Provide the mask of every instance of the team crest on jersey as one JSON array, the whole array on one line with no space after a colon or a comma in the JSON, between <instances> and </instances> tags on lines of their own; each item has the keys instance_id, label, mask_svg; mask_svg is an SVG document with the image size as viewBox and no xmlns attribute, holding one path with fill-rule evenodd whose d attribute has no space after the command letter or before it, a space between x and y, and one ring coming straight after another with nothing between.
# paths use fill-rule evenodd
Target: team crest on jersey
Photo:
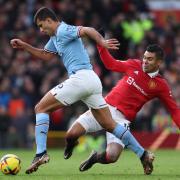
<instances>
[{"instance_id":1,"label":"team crest on jersey","mask_svg":"<svg viewBox=\"0 0 180 180\"><path fill-rule=\"evenodd\" d=\"M151 80L150 80L148 84L148 85L150 89L155 89L157 85L155 81Z\"/></svg>"}]
</instances>

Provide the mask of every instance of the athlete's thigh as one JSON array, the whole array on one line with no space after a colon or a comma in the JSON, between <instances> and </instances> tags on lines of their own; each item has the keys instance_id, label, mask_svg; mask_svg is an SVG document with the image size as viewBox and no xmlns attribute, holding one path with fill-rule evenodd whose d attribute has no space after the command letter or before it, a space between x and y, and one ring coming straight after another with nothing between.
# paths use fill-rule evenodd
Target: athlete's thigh
<instances>
[{"instance_id":1,"label":"athlete's thigh","mask_svg":"<svg viewBox=\"0 0 180 180\"><path fill-rule=\"evenodd\" d=\"M101 109L107 107L107 104L103 97L101 93L97 94L91 94L91 95L87 97L82 100L89 108L96 109Z\"/></svg>"},{"instance_id":2,"label":"athlete's thigh","mask_svg":"<svg viewBox=\"0 0 180 180\"><path fill-rule=\"evenodd\" d=\"M44 95L44 96L39 102L36 106L35 109L37 112L51 112L55 110L64 106L64 105L55 98L51 93L52 92L49 92Z\"/></svg>"},{"instance_id":3,"label":"athlete's thigh","mask_svg":"<svg viewBox=\"0 0 180 180\"><path fill-rule=\"evenodd\" d=\"M84 128L86 132L86 133L99 131L103 129L100 125L96 120L92 114L90 110L87 111L83 114L80 116L79 117L76 121L76 122L80 123L83 128L84 126Z\"/></svg>"},{"instance_id":4,"label":"athlete's thigh","mask_svg":"<svg viewBox=\"0 0 180 180\"><path fill-rule=\"evenodd\" d=\"M102 95L102 85L100 80L98 76L92 71L89 73L90 75L86 77L86 82L85 80L84 84L86 88L87 89L88 89L89 94L86 94L88 95L82 98L84 99L80 99L90 108L97 109L101 109L108 106L107 105L107 104L104 99Z\"/></svg>"},{"instance_id":5,"label":"athlete's thigh","mask_svg":"<svg viewBox=\"0 0 180 180\"><path fill-rule=\"evenodd\" d=\"M66 106L68 106L80 100L84 97L88 95L88 92L85 87L83 82L85 81L83 77L79 77L78 75L80 74L76 74L71 76L69 76L71 77L55 87L50 91L56 99Z\"/></svg>"},{"instance_id":6,"label":"athlete's thigh","mask_svg":"<svg viewBox=\"0 0 180 180\"><path fill-rule=\"evenodd\" d=\"M115 121L120 124L126 128L129 128L130 122L131 121L128 121L122 113L118 110L117 109L117 108L112 106L108 104L109 109L111 113L112 117L114 120Z\"/></svg>"}]
</instances>

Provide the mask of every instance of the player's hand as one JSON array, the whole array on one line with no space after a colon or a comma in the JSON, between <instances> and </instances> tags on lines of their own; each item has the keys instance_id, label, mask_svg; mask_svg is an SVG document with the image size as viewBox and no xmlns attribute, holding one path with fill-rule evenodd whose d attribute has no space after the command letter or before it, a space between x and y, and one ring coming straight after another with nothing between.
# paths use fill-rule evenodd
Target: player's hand
<instances>
[{"instance_id":1,"label":"player's hand","mask_svg":"<svg viewBox=\"0 0 180 180\"><path fill-rule=\"evenodd\" d=\"M113 38L113 39L104 40L102 46L108 49L118 50L120 45L119 41L117 39Z\"/></svg>"},{"instance_id":2,"label":"player's hand","mask_svg":"<svg viewBox=\"0 0 180 180\"><path fill-rule=\"evenodd\" d=\"M12 39L10 42L11 46L14 48L20 49L24 49L26 44L25 42L19 39Z\"/></svg>"}]
</instances>

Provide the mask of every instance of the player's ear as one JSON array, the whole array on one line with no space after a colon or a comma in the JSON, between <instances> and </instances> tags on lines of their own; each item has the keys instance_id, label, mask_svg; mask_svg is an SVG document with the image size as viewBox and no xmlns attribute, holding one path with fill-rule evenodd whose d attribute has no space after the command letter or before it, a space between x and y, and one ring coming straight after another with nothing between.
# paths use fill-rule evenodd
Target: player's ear
<instances>
[{"instance_id":1,"label":"player's ear","mask_svg":"<svg viewBox=\"0 0 180 180\"><path fill-rule=\"evenodd\" d=\"M160 59L158 59L157 62L159 66L162 64L162 60Z\"/></svg>"}]
</instances>

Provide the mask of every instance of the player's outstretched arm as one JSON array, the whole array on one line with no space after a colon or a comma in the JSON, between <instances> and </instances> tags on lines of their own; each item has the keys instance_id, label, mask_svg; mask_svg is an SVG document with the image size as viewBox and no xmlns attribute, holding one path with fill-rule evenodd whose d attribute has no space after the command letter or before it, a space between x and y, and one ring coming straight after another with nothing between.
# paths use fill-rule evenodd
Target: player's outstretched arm
<instances>
[{"instance_id":1,"label":"player's outstretched arm","mask_svg":"<svg viewBox=\"0 0 180 180\"><path fill-rule=\"evenodd\" d=\"M162 90L161 90L159 95L158 96L160 100L165 106L170 113L172 117L173 120L179 129L180 129L180 109L174 97L171 92L170 88L168 84L165 80L162 80L162 82L161 86L160 86Z\"/></svg>"},{"instance_id":2,"label":"player's outstretched arm","mask_svg":"<svg viewBox=\"0 0 180 180\"><path fill-rule=\"evenodd\" d=\"M54 54L47 52L42 49L36 48L25 42L19 39L12 39L10 42L11 46L16 49L21 49L26 51L39 58L45 60L49 60L53 58L53 56L55 56Z\"/></svg>"},{"instance_id":3,"label":"player's outstretched arm","mask_svg":"<svg viewBox=\"0 0 180 180\"><path fill-rule=\"evenodd\" d=\"M87 36L94 40L95 42L103 47L108 49L112 49L116 50L120 48L119 47L120 43L115 39L113 39L105 40L103 36L97 31L93 28L89 27L81 27L80 32L79 31L80 37L82 37Z\"/></svg>"},{"instance_id":4,"label":"player's outstretched arm","mask_svg":"<svg viewBox=\"0 0 180 180\"><path fill-rule=\"evenodd\" d=\"M128 61L123 61L115 59L109 52L107 49L99 45L97 45L98 53L99 51L100 58L107 69L111 70L112 71L124 73L129 69L129 65L130 65Z\"/></svg>"}]
</instances>

